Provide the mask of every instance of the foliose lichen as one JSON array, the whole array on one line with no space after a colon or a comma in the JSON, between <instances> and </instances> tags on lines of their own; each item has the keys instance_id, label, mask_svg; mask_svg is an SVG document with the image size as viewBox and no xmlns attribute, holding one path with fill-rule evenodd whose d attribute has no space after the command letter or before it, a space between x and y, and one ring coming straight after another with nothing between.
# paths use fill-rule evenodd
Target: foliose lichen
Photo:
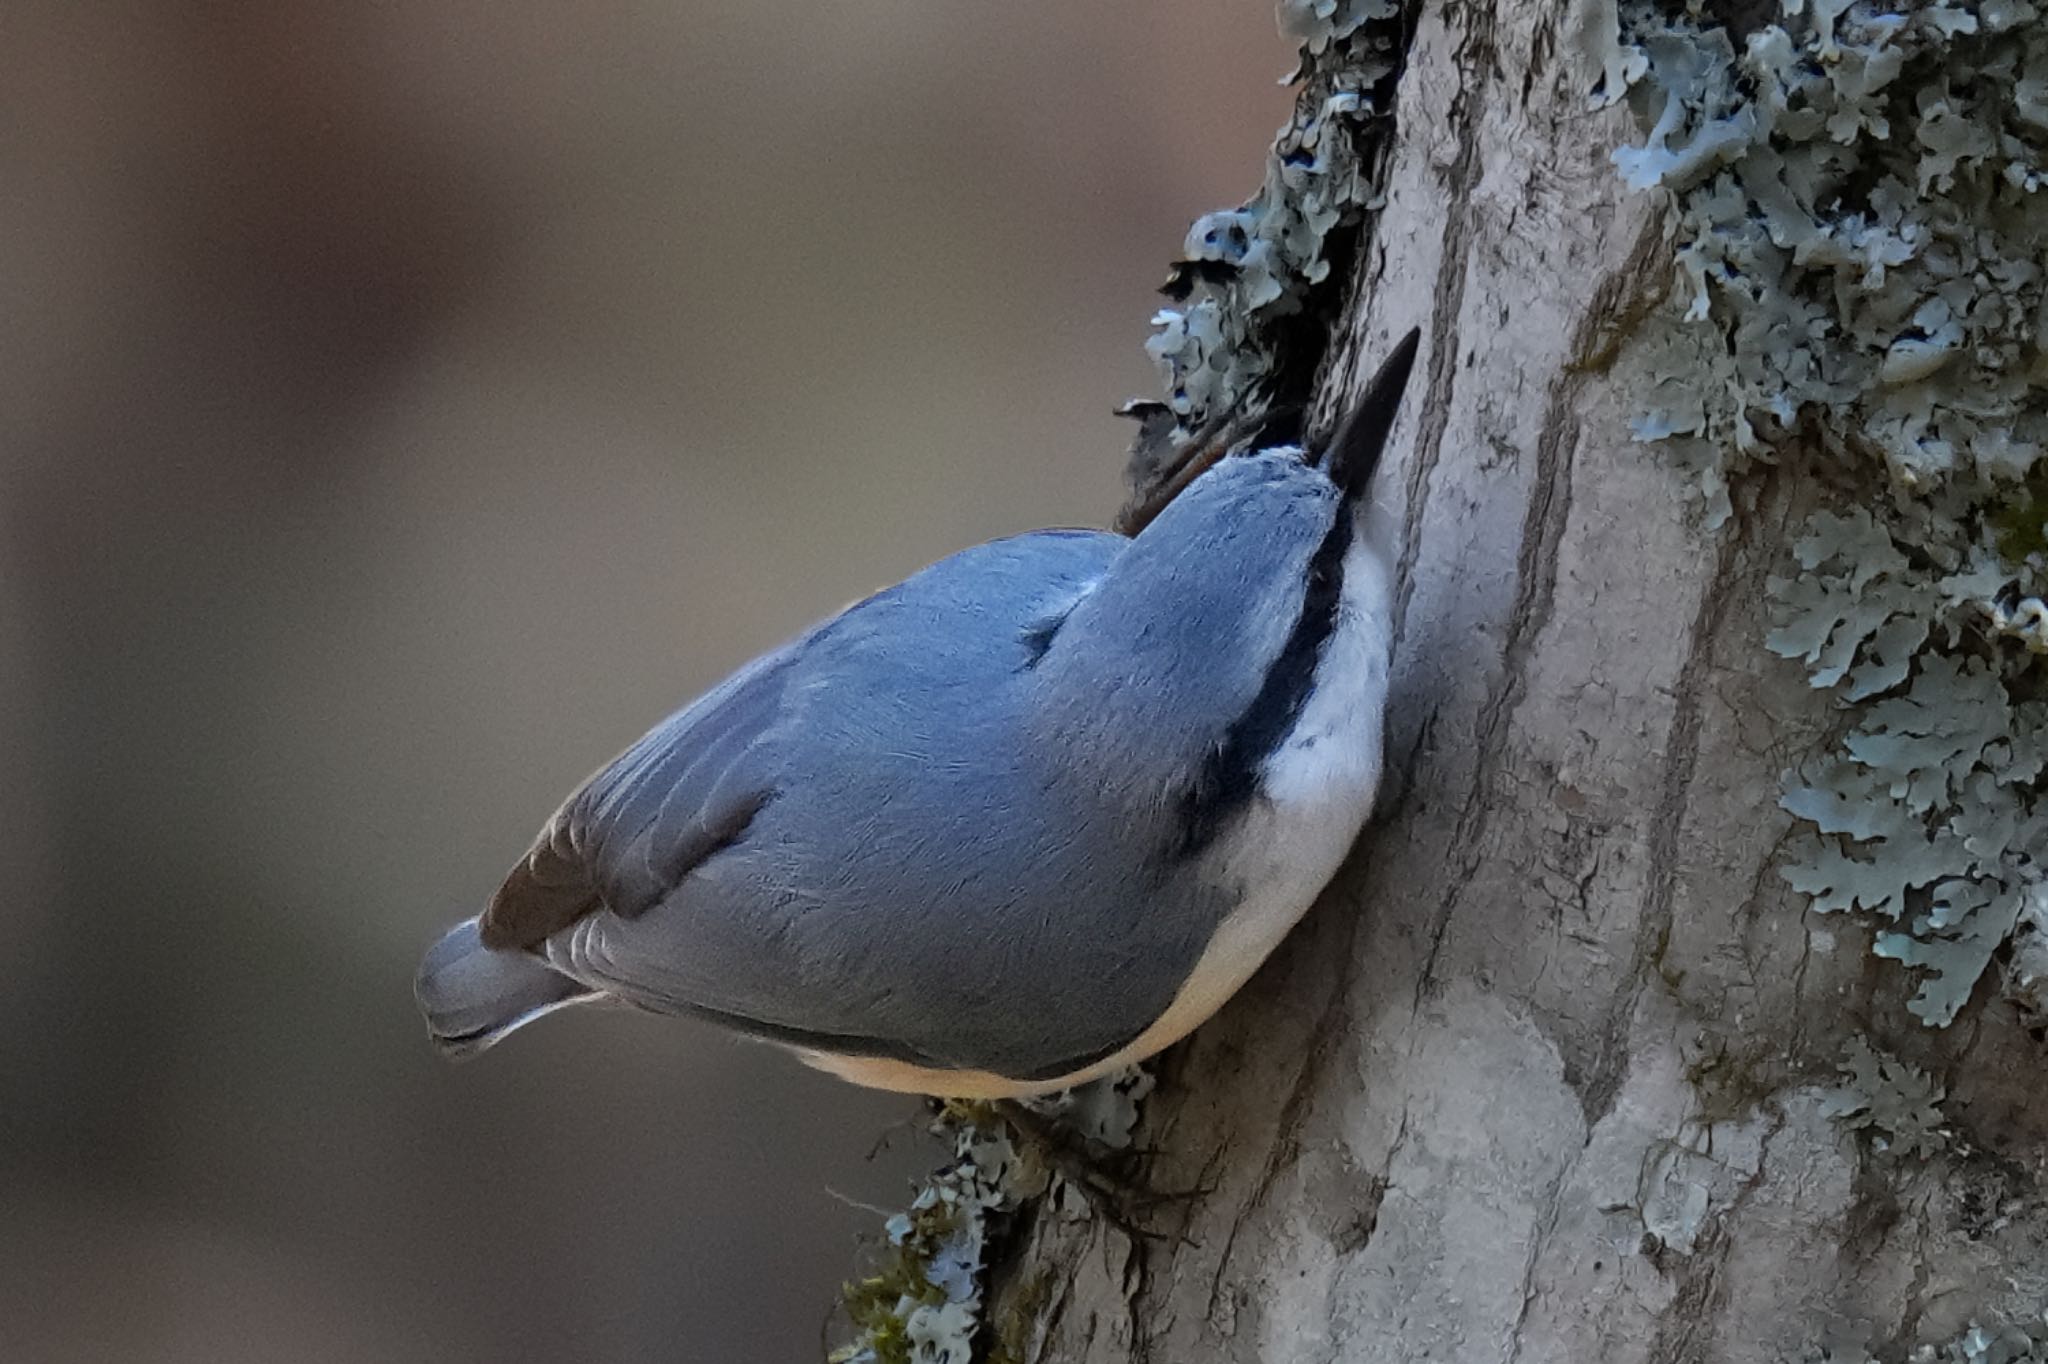
<instances>
[{"instance_id":1,"label":"foliose lichen","mask_svg":"<svg viewBox=\"0 0 2048 1364\"><path fill-rule=\"evenodd\" d=\"M951 1144L954 1156L917 1193L908 1211L891 1216L883 1226L888 1246L876 1271L843 1289L843 1303L855 1338L829 1355L830 1364L970 1364L981 1321L984 1259L991 1220L1037 1192L1001 1122L962 1108L948 1107L934 1121L933 1132Z\"/></svg>"},{"instance_id":2,"label":"foliose lichen","mask_svg":"<svg viewBox=\"0 0 2048 1364\"><path fill-rule=\"evenodd\" d=\"M2010 1323L1992 1327L1973 1324L1955 1338L1940 1345L1921 1345L1908 1357L1910 1364L2048 1364L2048 1320L2037 1319L2024 1324Z\"/></svg>"},{"instance_id":3,"label":"foliose lichen","mask_svg":"<svg viewBox=\"0 0 2048 1364\"><path fill-rule=\"evenodd\" d=\"M891 1216L884 1224L886 1249L875 1271L844 1288L842 1298L855 1338L831 1354L829 1364L970 1364L983 1323L985 1255L996 1221L1056 1186L1058 1177L1034 1151L1018 1149L1002 1119L988 1104L947 1103L933 1120L932 1131L950 1146L953 1157L918 1190L908 1210ZM1097 1082L1025 1102L1080 1141L1115 1151L1128 1150L1154 1077L1135 1066Z\"/></svg>"},{"instance_id":4,"label":"foliose lichen","mask_svg":"<svg viewBox=\"0 0 2048 1364\"><path fill-rule=\"evenodd\" d=\"M2030 1320L2006 1322L1987 1326L1973 1323L1955 1337L1944 1342L1920 1344L1905 1356L1909 1364L2048 1364L2048 1318L2038 1314ZM1838 1346L1809 1357L1811 1364L1879 1364L1878 1360L1861 1346Z\"/></svg>"},{"instance_id":5,"label":"foliose lichen","mask_svg":"<svg viewBox=\"0 0 2048 1364\"><path fill-rule=\"evenodd\" d=\"M1824 1106L1827 1114L1849 1128L1867 1132L1873 1148L1881 1154L1926 1159L1945 1147L1951 1135L1942 1116L1943 1087L1924 1071L1877 1050L1861 1037L1851 1040L1840 1067L1844 1082L1829 1092Z\"/></svg>"},{"instance_id":6,"label":"foliose lichen","mask_svg":"<svg viewBox=\"0 0 2048 1364\"><path fill-rule=\"evenodd\" d=\"M1655 399L1633 428L1696 473L1712 524L1729 515L1728 476L1752 462L1807 457L1863 473L1864 503L1815 516L1793 546L1798 571L1773 579L1772 651L1807 665L1810 683L1861 709L1841 749L1789 777L1783 803L1808 829L1783 874L1823 912L1858 910L1888 919L1875 950L1917 971L1911 1010L1931 1026L1954 1020L1997 950L2023 926L2038 940L2048 884L2048 811L2040 793L2048 730L2039 658L2048 648L2048 462L2048 30L2031 0L1782 0L1781 12L1739 37L1690 8L1627 4L1595 103L1628 82L1650 131L1613 158L1627 183L1669 196L1683 314L1648 343ZM2048 975L2048 949L2008 976L2008 990L2037 1004Z\"/></svg>"},{"instance_id":7,"label":"foliose lichen","mask_svg":"<svg viewBox=\"0 0 2048 1364\"><path fill-rule=\"evenodd\" d=\"M1401 58L1401 10L1396 0L1280 0L1281 32L1300 44L1295 111L1277 135L1259 191L1243 205L1206 214L1194 222L1164 290L1172 304L1157 312L1146 348L1162 375L1164 398L1132 401L1122 410L1143 422L1132 452L1130 482L1142 493L1205 427L1243 409L1304 406L1339 308L1340 265L1377 193L1369 174L1376 129L1384 130Z\"/></svg>"},{"instance_id":8,"label":"foliose lichen","mask_svg":"<svg viewBox=\"0 0 2048 1364\"><path fill-rule=\"evenodd\" d=\"M2020 916L2010 939L2010 957L2006 968L2005 995L2023 1010L2031 1026L2038 1028L2048 1026L2048 897L2031 895L2021 909Z\"/></svg>"},{"instance_id":9,"label":"foliose lichen","mask_svg":"<svg viewBox=\"0 0 2048 1364\"><path fill-rule=\"evenodd\" d=\"M1157 1084L1154 1076L1142 1067L1133 1066L1093 1083L1025 1102L1076 1136L1111 1151L1129 1150L1142 1112L1142 1104Z\"/></svg>"},{"instance_id":10,"label":"foliose lichen","mask_svg":"<svg viewBox=\"0 0 2048 1364\"><path fill-rule=\"evenodd\" d=\"M1394 0L1278 0L1278 21L1282 35L1298 43L1307 55L1320 56L1334 44L1350 38L1368 21L1392 19L1399 13Z\"/></svg>"}]
</instances>

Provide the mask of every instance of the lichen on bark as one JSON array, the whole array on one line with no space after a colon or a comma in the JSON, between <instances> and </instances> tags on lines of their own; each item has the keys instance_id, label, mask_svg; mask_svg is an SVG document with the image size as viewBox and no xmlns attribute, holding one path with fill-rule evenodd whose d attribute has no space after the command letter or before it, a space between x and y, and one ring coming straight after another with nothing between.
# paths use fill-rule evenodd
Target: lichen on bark
<instances>
[{"instance_id":1,"label":"lichen on bark","mask_svg":"<svg viewBox=\"0 0 2048 1364\"><path fill-rule=\"evenodd\" d=\"M2037 790L2048 748L2048 708L2039 703L2037 597L2048 559L2000 523L2048 453L2048 104L2048 37L2027 0L1886 4L1801 1L1743 32L1639 3L1621 11L1626 44L1643 59L1633 94L1652 125L1644 141L1613 153L1627 182L1668 196L1687 299L1681 320L1658 333L1651 405L1635 419L1636 437L1671 448L1701 475L1717 520L1727 510L1727 477L1756 460L1815 462L1846 472L1853 505L1814 514L1796 541L1796 567L1772 579L1777 619L1768 647L1808 665L1811 683L1860 708L1842 748L1788 775L1785 806L1809 825L1784 875L1823 912L1859 908L1889 919L1875 950L1916 970L1911 1011L1932 1026L1953 1023L1997 952L2047 898L2048 816Z\"/></svg>"}]
</instances>

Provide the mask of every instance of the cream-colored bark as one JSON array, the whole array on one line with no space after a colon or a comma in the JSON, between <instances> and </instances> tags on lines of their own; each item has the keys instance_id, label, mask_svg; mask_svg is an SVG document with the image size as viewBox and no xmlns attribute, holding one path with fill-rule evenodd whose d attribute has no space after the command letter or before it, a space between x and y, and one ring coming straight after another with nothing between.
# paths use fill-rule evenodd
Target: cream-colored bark
<instances>
[{"instance_id":1,"label":"cream-colored bark","mask_svg":"<svg viewBox=\"0 0 2048 1364\"><path fill-rule=\"evenodd\" d=\"M2048 1212L2036 1190L2043 1108L2026 1102L2040 1055L2003 1005L1983 1002L1947 1033L1925 1033L1905 1014L1899 969L1873 961L1861 926L1807 916L1774 869L1791 821L1776 805L1781 772L1822 741L1837 715L1795 667L1764 652L1764 576L1782 568L1789 523L1827 497L1811 480L1770 471L1738 488L1734 522L1709 531L1682 477L1627 431L1648 390L1629 343L1671 268L1657 203L1622 189L1607 153L1636 132L1625 111L1588 112L1593 74L1571 67L1573 11L1534 0L1428 6L1409 50L1381 210L1360 259L1339 382L1419 323L1428 340L1381 490L1402 545L1402 610L1384 811L1325 900L1242 996L1169 1058L1140 1140L1159 1151L1149 1181L1208 1191L1163 1213L1164 1240L1138 1244L1099 1224L1040 1213L1003 1269L993 1322L1021 1358L1048 1361L1785 1360L1836 1340L1905 1346L2043 1299ZM1845 1039L1860 1033L1930 1066L1948 1083L1956 1140L1928 1162L1879 1156L1824 1111Z\"/></svg>"}]
</instances>

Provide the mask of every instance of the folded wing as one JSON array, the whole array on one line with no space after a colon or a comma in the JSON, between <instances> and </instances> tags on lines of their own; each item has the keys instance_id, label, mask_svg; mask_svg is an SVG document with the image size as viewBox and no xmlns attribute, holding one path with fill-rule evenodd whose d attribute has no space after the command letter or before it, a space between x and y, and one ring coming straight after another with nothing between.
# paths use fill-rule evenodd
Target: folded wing
<instances>
[{"instance_id":1,"label":"folded wing","mask_svg":"<svg viewBox=\"0 0 2048 1364\"><path fill-rule=\"evenodd\" d=\"M1157 1008L1133 989L1131 1018L1077 1020L1070 1010L1032 1008L1033 1023L998 994L1022 960L1046 950L1040 880L1099 859L1091 839L1040 848L1051 793L1015 779L1017 726L1004 720L1065 611L1085 595L1128 541L1094 532L1042 532L977 547L852 607L796 642L761 659L636 743L563 805L501 888L480 925L489 946L527 949L589 987L657 1011L698 1015L756 1036L808 1049L942 1066L989 1060L994 1039L1023 1037L1025 1052L1087 1052L1122 1041ZM1094 945L1075 940L1076 959L1093 960ZM1109 850L1119 833L1104 828L1099 848Z\"/></svg>"},{"instance_id":2,"label":"folded wing","mask_svg":"<svg viewBox=\"0 0 2048 1364\"><path fill-rule=\"evenodd\" d=\"M748 762L781 709L796 646L787 646L750 664L708 695L666 720L589 780L548 822L527 854L497 891L479 926L486 947L534 949L594 912L633 918L674 889L695 866L740 835L754 816L774 795L773 777L759 761Z\"/></svg>"}]
</instances>

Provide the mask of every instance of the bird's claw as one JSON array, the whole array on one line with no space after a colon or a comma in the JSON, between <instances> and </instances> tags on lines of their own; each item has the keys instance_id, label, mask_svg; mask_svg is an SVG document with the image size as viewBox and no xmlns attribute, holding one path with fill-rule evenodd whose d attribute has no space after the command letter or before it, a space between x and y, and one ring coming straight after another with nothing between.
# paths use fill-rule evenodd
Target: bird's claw
<instances>
[{"instance_id":1,"label":"bird's claw","mask_svg":"<svg viewBox=\"0 0 2048 1364\"><path fill-rule=\"evenodd\" d=\"M1213 1191L1213 1186L1200 1185L1182 1190L1156 1190L1143 1184L1139 1168L1153 1149L1119 1151L1019 1102L1002 1100L995 1108L1025 1147L1085 1201L1096 1216L1134 1240L1163 1241L1170 1237L1147 1224L1145 1215L1167 1205L1192 1201Z\"/></svg>"}]
</instances>

